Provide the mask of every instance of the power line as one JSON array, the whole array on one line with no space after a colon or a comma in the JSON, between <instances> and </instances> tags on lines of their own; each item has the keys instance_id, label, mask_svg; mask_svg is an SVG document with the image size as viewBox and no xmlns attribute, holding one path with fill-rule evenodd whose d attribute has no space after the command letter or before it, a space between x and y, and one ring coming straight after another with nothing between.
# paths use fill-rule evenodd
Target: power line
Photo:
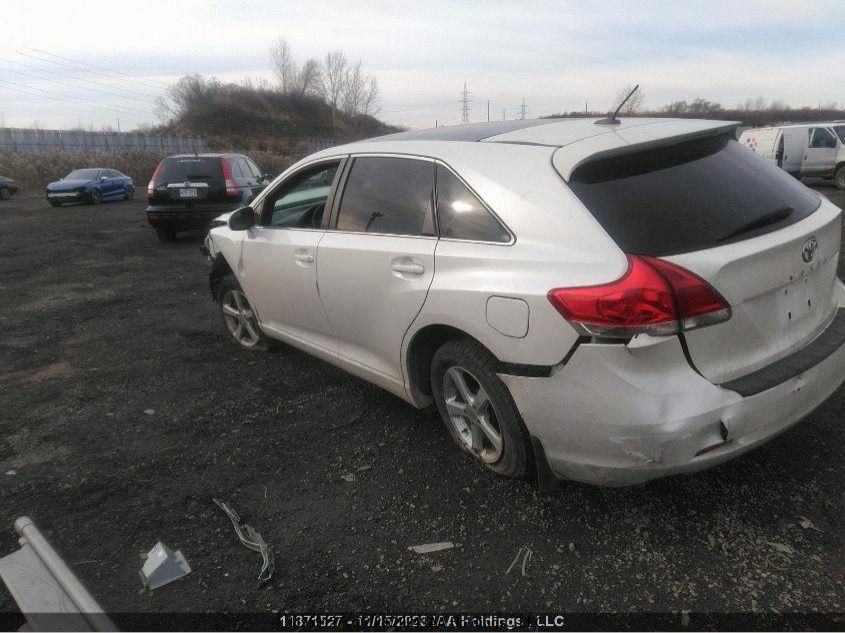
<instances>
[{"instance_id":1,"label":"power line","mask_svg":"<svg viewBox=\"0 0 845 633\"><path fill-rule=\"evenodd\" d=\"M112 89L140 95L146 97L152 97L150 94L138 91L91 80L74 77L64 74L16 61L4 58L0 58L0 61L2 61L20 66L33 70L57 76L91 84L106 87Z\"/></svg>"},{"instance_id":2,"label":"power line","mask_svg":"<svg viewBox=\"0 0 845 633\"><path fill-rule=\"evenodd\" d=\"M472 94L468 91L466 82L465 81L463 90L461 93L461 100L462 124L466 124L470 122L470 114L471 110L469 94Z\"/></svg>"},{"instance_id":3,"label":"power line","mask_svg":"<svg viewBox=\"0 0 845 633\"><path fill-rule=\"evenodd\" d=\"M48 81L68 86L74 88L79 89L83 87L66 82L45 77L41 77L27 73L6 68L0 68L0 70L17 74L43 81ZM136 97L126 96L92 88L85 87L84 89L89 91L102 93L116 98L129 99L146 103L153 105L153 101L140 99Z\"/></svg>"},{"instance_id":4,"label":"power line","mask_svg":"<svg viewBox=\"0 0 845 633\"><path fill-rule=\"evenodd\" d=\"M128 82L148 88L154 87L160 89L158 86L150 86L140 83L140 82L113 76L94 70L89 70L68 64L47 59L32 55L19 51L15 51L16 54L40 61L74 69L78 71L81 70L85 72L94 73L103 76L112 80L118 80Z\"/></svg>"},{"instance_id":5,"label":"power line","mask_svg":"<svg viewBox=\"0 0 845 633\"><path fill-rule=\"evenodd\" d=\"M22 86L31 90L36 90L57 96L66 99L72 99L78 101L84 101L89 102L100 107L101 102L58 92L24 85ZM109 105L109 109L138 113L147 115L151 112L123 106L117 106ZM0 80L0 83L11 84L11 85L20 87L22 85L6 80Z\"/></svg>"},{"instance_id":6,"label":"power line","mask_svg":"<svg viewBox=\"0 0 845 633\"><path fill-rule=\"evenodd\" d=\"M168 83L153 79L145 78L147 77L133 75L128 73L99 66L71 58L54 54L43 50L29 47L25 47L29 50L35 51L39 53L60 59L62 59L86 66L125 76L137 80L159 84L165 87L169 87Z\"/></svg>"},{"instance_id":7,"label":"power line","mask_svg":"<svg viewBox=\"0 0 845 633\"><path fill-rule=\"evenodd\" d=\"M67 99L47 96L15 88L11 88L0 85L0 90L4 90L16 92L44 99L49 99L82 106L87 107L93 107L89 104L83 103ZM99 109L108 110L119 113L123 110L119 110L106 106L99 106Z\"/></svg>"}]
</instances>

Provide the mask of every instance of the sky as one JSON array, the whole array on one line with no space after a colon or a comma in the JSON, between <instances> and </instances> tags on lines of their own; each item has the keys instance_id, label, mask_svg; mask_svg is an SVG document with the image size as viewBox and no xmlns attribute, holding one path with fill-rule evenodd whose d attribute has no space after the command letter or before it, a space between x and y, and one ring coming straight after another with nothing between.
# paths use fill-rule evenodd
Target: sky
<instances>
[{"instance_id":1,"label":"sky","mask_svg":"<svg viewBox=\"0 0 845 633\"><path fill-rule=\"evenodd\" d=\"M111 126L125 131L143 124L157 124L152 102L182 75L196 73L228 80L265 78L274 81L267 49L278 35L287 37L298 60L320 58L338 47L378 79L382 91L380 119L414 129L461 123L460 93L465 81L470 93L471 121L487 120L488 100L491 120L518 118L524 98L529 118L560 112L609 109L620 87L640 83L646 107L656 108L675 100L703 97L730 107L759 96L798 106L845 102L845 0L733 1L598 1L392 0L159 1L3 0L6 25L0 43L0 126L59 128Z\"/></svg>"}]
</instances>

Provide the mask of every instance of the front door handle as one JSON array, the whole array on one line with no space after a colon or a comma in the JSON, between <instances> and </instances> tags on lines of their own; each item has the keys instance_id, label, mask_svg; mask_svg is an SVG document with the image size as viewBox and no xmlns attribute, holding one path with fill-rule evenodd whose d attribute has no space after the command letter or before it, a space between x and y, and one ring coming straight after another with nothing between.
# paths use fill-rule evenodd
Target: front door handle
<instances>
[{"instance_id":1,"label":"front door handle","mask_svg":"<svg viewBox=\"0 0 845 633\"><path fill-rule=\"evenodd\" d=\"M425 271L424 265L414 263L414 264L393 263L392 266L392 270L396 272L408 274L418 275L422 275Z\"/></svg>"},{"instance_id":2,"label":"front door handle","mask_svg":"<svg viewBox=\"0 0 845 633\"><path fill-rule=\"evenodd\" d=\"M313 254L305 252L296 252L294 255L295 260L299 262L309 264L314 262L314 258Z\"/></svg>"}]
</instances>

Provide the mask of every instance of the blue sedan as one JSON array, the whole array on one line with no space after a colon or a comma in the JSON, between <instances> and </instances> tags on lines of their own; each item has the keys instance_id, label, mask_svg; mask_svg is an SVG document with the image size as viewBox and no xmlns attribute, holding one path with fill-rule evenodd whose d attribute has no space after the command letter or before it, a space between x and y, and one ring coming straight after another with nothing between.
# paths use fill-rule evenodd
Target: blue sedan
<instances>
[{"instance_id":1,"label":"blue sedan","mask_svg":"<svg viewBox=\"0 0 845 633\"><path fill-rule=\"evenodd\" d=\"M135 193L135 186L131 178L113 169L97 168L75 170L60 180L47 185L46 191L47 199L52 206L57 207L68 202L86 202L97 205L103 201L117 199L131 200Z\"/></svg>"}]
</instances>

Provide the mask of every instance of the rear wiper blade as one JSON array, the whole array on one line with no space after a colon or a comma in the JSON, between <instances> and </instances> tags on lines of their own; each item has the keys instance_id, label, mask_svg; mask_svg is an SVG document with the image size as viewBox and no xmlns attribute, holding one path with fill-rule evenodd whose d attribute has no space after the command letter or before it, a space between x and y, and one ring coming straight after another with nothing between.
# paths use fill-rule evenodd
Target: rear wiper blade
<instances>
[{"instance_id":1,"label":"rear wiper blade","mask_svg":"<svg viewBox=\"0 0 845 633\"><path fill-rule=\"evenodd\" d=\"M717 242L723 242L738 236L742 234L754 231L770 225L778 223L787 219L795 211L791 206L786 206L775 210L767 214L740 227L729 234L718 239Z\"/></svg>"}]
</instances>

